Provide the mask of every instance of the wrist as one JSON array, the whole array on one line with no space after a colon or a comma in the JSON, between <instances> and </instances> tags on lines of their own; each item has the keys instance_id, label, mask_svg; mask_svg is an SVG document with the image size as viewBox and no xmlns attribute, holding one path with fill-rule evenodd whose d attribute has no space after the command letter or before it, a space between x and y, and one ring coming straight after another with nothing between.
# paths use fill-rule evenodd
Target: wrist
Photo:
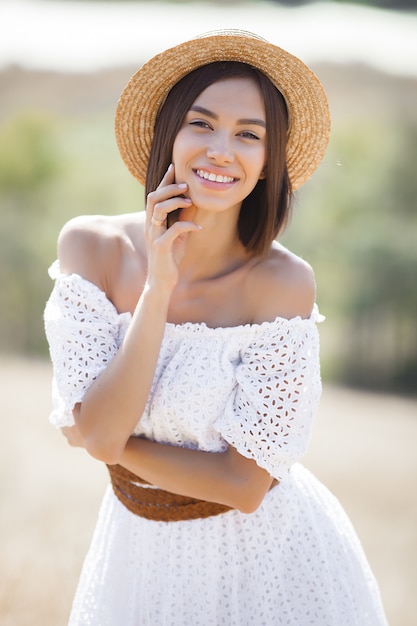
<instances>
[{"instance_id":1,"label":"wrist","mask_svg":"<svg viewBox=\"0 0 417 626\"><path fill-rule=\"evenodd\" d=\"M159 319L166 321L170 301L172 293L172 289L161 288L161 286L153 284L147 280L145 284L136 308L138 314L141 310L141 317L151 315L154 322L155 322Z\"/></svg>"},{"instance_id":2,"label":"wrist","mask_svg":"<svg viewBox=\"0 0 417 626\"><path fill-rule=\"evenodd\" d=\"M153 281L146 280L144 288L142 294L144 299L150 302L163 306L169 304L172 294L174 288L172 285L171 287L164 285L158 284Z\"/></svg>"}]
</instances>

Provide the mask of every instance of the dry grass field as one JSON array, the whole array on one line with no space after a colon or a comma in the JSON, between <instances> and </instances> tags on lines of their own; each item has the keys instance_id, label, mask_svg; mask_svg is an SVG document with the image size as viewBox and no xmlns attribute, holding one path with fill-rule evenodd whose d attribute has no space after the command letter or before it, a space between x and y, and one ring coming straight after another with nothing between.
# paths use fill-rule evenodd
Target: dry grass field
<instances>
[{"instance_id":1,"label":"dry grass field","mask_svg":"<svg viewBox=\"0 0 417 626\"><path fill-rule=\"evenodd\" d=\"M70 448L60 434L47 423L50 406L50 366L46 362L3 358L0 362L1 386L0 492L2 505L0 511L1 562L0 577L0 623L4 626L65 626L83 556L90 540L98 507L107 480L106 469L81 450ZM378 579L391 626L413 626L417 613L416 585L417 529L416 479L417 475L417 401L325 387L309 453L305 462L337 495L351 516Z\"/></svg>"}]
</instances>

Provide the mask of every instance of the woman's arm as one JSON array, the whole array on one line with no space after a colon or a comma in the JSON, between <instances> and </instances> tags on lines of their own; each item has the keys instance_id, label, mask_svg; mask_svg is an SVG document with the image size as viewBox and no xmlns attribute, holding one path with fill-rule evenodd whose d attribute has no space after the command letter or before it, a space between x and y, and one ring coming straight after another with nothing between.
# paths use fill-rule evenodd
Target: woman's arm
<instances>
[{"instance_id":1,"label":"woman's arm","mask_svg":"<svg viewBox=\"0 0 417 626\"><path fill-rule=\"evenodd\" d=\"M117 462L129 436L133 431L144 409L152 382L166 321L168 298L164 298L161 294L146 287L140 299L121 347L110 363L86 393L81 404L74 411L75 420L83 438L86 449L93 456L107 463Z\"/></svg>"},{"instance_id":2,"label":"woman's arm","mask_svg":"<svg viewBox=\"0 0 417 626\"><path fill-rule=\"evenodd\" d=\"M229 447L226 452L220 453L193 450L159 443L132 436L128 441L120 460L120 464L143 479L167 491L181 495L222 504L235 508L245 513L251 513L257 509L272 484L273 478L253 460L245 457L238 453L235 448Z\"/></svg>"},{"instance_id":3,"label":"woman's arm","mask_svg":"<svg viewBox=\"0 0 417 626\"><path fill-rule=\"evenodd\" d=\"M165 327L171 294L178 280L178 264L182 257L188 232L200 230L193 222L178 222L168 229L162 224L152 222L152 216L166 216L170 211L189 204L189 199L178 197L185 192L183 186L174 184L174 172L171 166L155 192L148 195L145 230L147 246L147 279L121 347L105 369L89 388L74 412L75 421L88 452L93 456L107 463L117 463L131 434L144 410L152 383ZM65 230L59 241L58 254L63 273L78 273L105 290L112 274L111 269L118 259L113 238L92 229L87 233L76 229ZM87 351L82 358L89 359ZM109 288L110 294L114 285L110 284Z\"/></svg>"},{"instance_id":4,"label":"woman's arm","mask_svg":"<svg viewBox=\"0 0 417 626\"><path fill-rule=\"evenodd\" d=\"M251 513L257 509L274 480L267 471L258 466L254 460L244 457L231 446L226 451L221 453L193 450L159 443L136 437L130 437L119 462L123 466L144 480L166 491L190 497L226 505L246 513ZM70 446L85 447L85 443L77 426L61 428Z\"/></svg>"}]
</instances>

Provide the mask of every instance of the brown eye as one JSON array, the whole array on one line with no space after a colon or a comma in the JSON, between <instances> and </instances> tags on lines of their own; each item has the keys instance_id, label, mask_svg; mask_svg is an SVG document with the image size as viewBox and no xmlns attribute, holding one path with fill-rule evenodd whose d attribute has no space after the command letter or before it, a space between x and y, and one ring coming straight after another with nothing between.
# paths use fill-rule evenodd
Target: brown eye
<instances>
[{"instance_id":1,"label":"brown eye","mask_svg":"<svg viewBox=\"0 0 417 626\"><path fill-rule=\"evenodd\" d=\"M189 122L190 124L190 125L199 127L203 128L207 128L209 129L212 127L206 121L202 120L193 120Z\"/></svg>"},{"instance_id":2,"label":"brown eye","mask_svg":"<svg viewBox=\"0 0 417 626\"><path fill-rule=\"evenodd\" d=\"M244 131L240 133L240 137L241 136L245 138L256 140L260 140L260 137L253 132L251 131Z\"/></svg>"}]
</instances>

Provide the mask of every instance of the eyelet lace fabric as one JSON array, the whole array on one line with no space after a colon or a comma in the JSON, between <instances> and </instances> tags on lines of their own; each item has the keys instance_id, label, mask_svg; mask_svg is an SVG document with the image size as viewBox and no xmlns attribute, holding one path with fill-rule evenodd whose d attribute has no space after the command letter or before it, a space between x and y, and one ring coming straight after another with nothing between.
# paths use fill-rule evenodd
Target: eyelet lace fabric
<instances>
[{"instance_id":1,"label":"eyelet lace fabric","mask_svg":"<svg viewBox=\"0 0 417 626\"><path fill-rule=\"evenodd\" d=\"M378 589L360 544L349 521L336 499L299 462L307 448L321 392L317 322L321 319L316 307L309 320L277 318L274 322L227 328L211 328L204 324L167 324L148 402L134 433L157 441L214 452L223 451L230 445L265 469L281 483L268 493L259 509L249 516L234 510L214 518L177 522L154 522L133 515L117 499L110 488L106 491L91 546L83 567L69 622L70 626L279 626L386 626ZM132 316L119 313L98 287L77 275L61 275L57 263L49 271L56 283L45 309L45 326L53 367L53 410L49 420L57 427L73 424L72 410L118 351Z\"/></svg>"}]
</instances>

